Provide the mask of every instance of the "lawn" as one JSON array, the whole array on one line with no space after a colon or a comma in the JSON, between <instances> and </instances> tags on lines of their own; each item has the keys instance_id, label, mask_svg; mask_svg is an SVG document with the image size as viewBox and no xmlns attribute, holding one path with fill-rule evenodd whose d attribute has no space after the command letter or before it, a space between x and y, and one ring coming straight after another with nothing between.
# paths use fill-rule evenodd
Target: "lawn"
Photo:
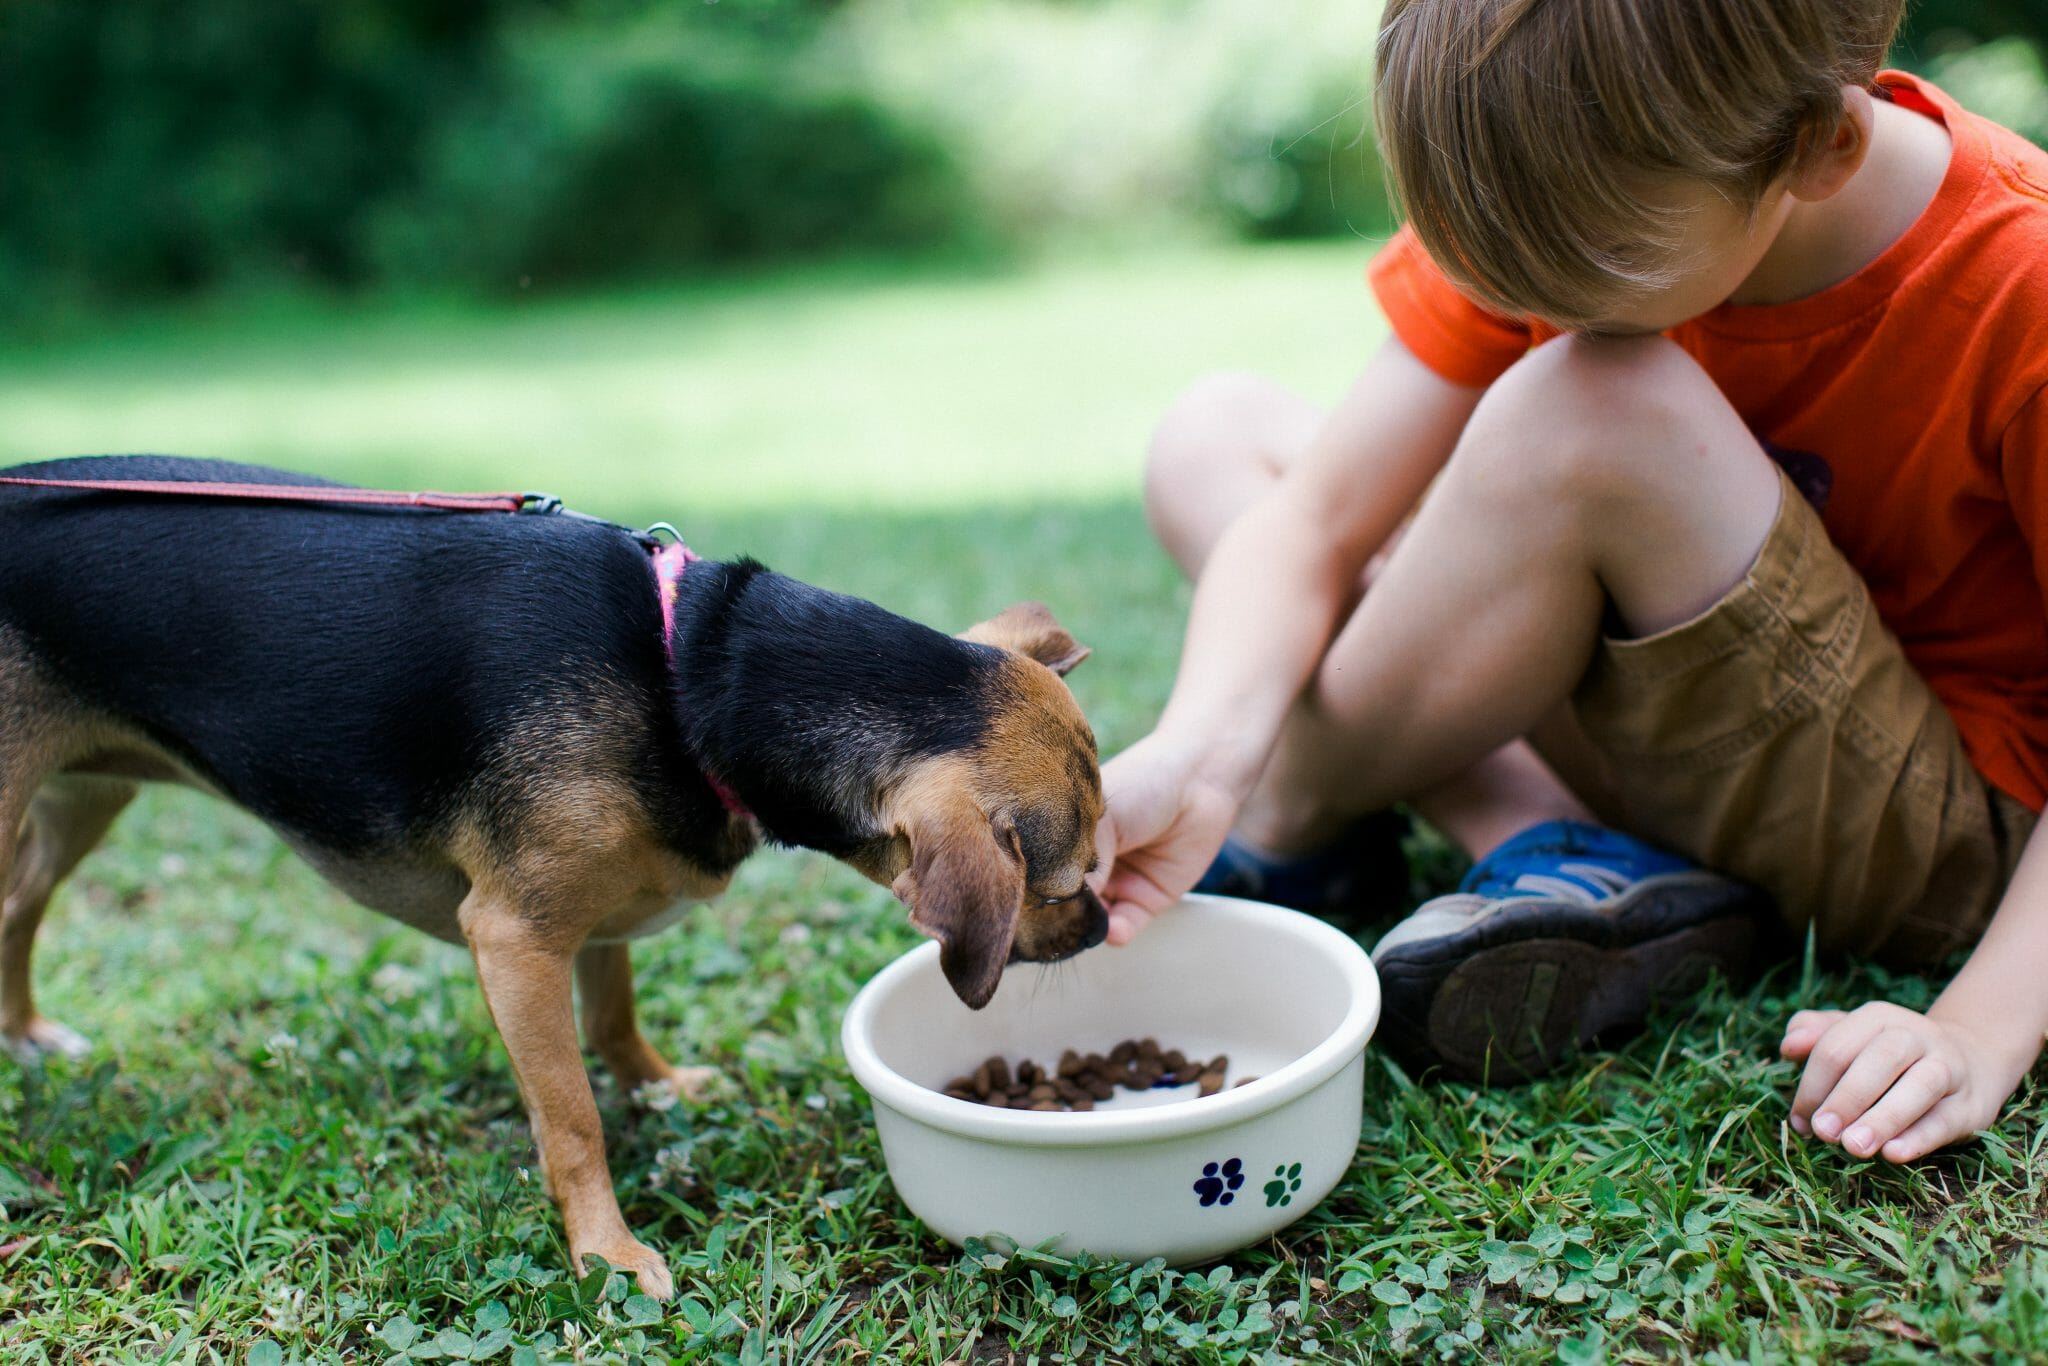
<instances>
[{"instance_id":1,"label":"lawn","mask_svg":"<svg viewBox=\"0 0 2048 1366\"><path fill-rule=\"evenodd\" d=\"M1371 1054L1363 1140L1349 1176L1322 1206L1278 1238L1199 1272L1080 1262L995 1244L960 1253L923 1230L893 1198L862 1099L836 1050L837 1017L860 981L916 941L893 900L821 858L763 854L727 897L637 949L648 1030L678 1055L722 1066L735 1085L708 1108L643 1109L600 1080L614 1168L629 1221L671 1259L680 1298L659 1308L614 1278L571 1279L507 1068L463 955L345 904L250 820L183 793L149 793L59 900L37 966L45 1009L97 1040L90 1060L27 1071L0 1060L0 1358L8 1362L368 1360L1219 1361L1446 1356L1835 1360L2048 1356L2043 1104L2027 1090L1995 1137L1901 1173L1810 1146L1781 1125L1794 1071L1771 1056L1780 1021L1799 1005L1929 1000L1932 981L1793 962L1745 991L1715 990L1560 1080L1499 1092L1412 1078ZM1073 679L1109 750L1138 736L1170 679L1184 594L1145 534L1132 496L1146 422L1186 377L1214 365L1260 365L1327 395L1378 332L1357 284L1361 245L1072 261L1003 274L810 273L489 312L451 306L281 308L258 317L161 317L89 338L0 349L0 458L147 447L260 458L370 481L549 488L597 511L675 521L708 553L743 553L952 628L1027 595L1049 601L1097 654Z\"/></svg>"}]
</instances>

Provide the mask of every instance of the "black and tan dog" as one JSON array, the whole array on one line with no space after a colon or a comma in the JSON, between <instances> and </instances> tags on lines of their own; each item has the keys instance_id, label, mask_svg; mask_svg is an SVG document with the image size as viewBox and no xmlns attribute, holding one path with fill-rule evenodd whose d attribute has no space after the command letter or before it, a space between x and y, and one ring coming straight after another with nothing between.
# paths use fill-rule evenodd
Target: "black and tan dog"
<instances>
[{"instance_id":1,"label":"black and tan dog","mask_svg":"<svg viewBox=\"0 0 2048 1366\"><path fill-rule=\"evenodd\" d=\"M472 950L486 1001L509 1053L575 1259L596 1252L665 1296L671 1283L662 1259L630 1234L616 1202L576 1030L573 978L588 1039L625 1086L667 1081L692 1093L708 1074L667 1064L636 1028L626 941L667 923L674 905L715 896L761 838L826 851L897 892L917 925L941 941L944 972L968 1006L985 1004L1009 961L1056 961L1101 941L1105 914L1085 884L1101 802L1093 736L1059 675L1087 653L1038 605L1015 607L956 638L745 563L698 562L665 579L640 539L608 525L567 518L247 503L0 487L0 830L21 836L0 841L0 1039L19 1051L75 1046L77 1037L34 1012L28 975L32 941L52 889L100 839L142 780L182 781L247 808L357 901ZM283 472L159 457L111 457L17 467L15 477L315 484Z\"/></svg>"}]
</instances>

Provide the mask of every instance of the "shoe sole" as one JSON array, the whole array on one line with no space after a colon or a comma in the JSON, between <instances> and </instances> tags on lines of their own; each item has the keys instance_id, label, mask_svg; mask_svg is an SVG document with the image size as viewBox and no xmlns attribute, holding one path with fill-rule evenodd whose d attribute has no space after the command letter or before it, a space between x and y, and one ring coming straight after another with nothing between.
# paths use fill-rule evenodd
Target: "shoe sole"
<instances>
[{"instance_id":1,"label":"shoe sole","mask_svg":"<svg viewBox=\"0 0 2048 1366\"><path fill-rule=\"evenodd\" d=\"M1716 973L1735 980L1748 970L1769 901L1759 890L1711 874L1683 873L1648 879L1603 908L1537 898L1519 899L1461 933L1396 949L1377 965L1383 990L1382 1042L1403 1061L1477 1080L1519 1082L1551 1073L1575 1052L1607 1035L1642 1024L1655 1004L1695 994Z\"/></svg>"}]
</instances>

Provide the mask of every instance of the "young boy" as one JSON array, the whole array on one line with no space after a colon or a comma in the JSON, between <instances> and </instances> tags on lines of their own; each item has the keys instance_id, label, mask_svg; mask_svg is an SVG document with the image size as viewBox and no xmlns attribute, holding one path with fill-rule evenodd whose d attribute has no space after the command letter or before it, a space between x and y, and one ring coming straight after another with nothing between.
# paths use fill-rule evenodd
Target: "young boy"
<instances>
[{"instance_id":1,"label":"young boy","mask_svg":"<svg viewBox=\"0 0 2048 1366\"><path fill-rule=\"evenodd\" d=\"M1991 1124L2043 1046L2048 1007L2048 837L2034 834L2048 767L2048 156L1909 75L1879 72L1902 0L1389 0L1379 43L1380 139L1410 220L1370 272L1394 334L1330 413L1255 377L1203 381L1161 423L1148 469L1147 506L1158 536L1198 583L1178 681L1155 731L1105 768L1112 943L1122 943L1198 878L1314 905L1345 884L1362 816L1406 800L1476 859L1460 891L1423 906L1378 944L1390 1042L1472 1074L1535 1074L1602 1029L1640 1018L1657 991L1742 957L1759 903L1830 948L1928 967L1977 942L1965 967L1925 1015L1888 1003L1792 1017L1781 1050L1805 1065L1790 1124L1859 1156L1905 1162Z\"/></svg>"}]
</instances>

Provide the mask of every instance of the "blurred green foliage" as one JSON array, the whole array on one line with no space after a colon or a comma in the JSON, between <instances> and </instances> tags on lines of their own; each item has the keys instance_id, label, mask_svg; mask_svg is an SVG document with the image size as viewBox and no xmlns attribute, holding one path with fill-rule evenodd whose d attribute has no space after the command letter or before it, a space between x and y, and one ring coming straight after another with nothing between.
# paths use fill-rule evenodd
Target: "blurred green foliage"
<instances>
[{"instance_id":1,"label":"blurred green foliage","mask_svg":"<svg viewBox=\"0 0 2048 1366\"><path fill-rule=\"evenodd\" d=\"M2039 49L2048 50L2048 8L2038 0L1915 0L1909 6L1900 46L1910 52L1926 52L1932 44L1945 42L1966 44L2008 37L2028 39Z\"/></svg>"},{"instance_id":2,"label":"blurred green foliage","mask_svg":"<svg viewBox=\"0 0 2048 1366\"><path fill-rule=\"evenodd\" d=\"M1932 78L1974 110L2048 146L2048 4L2042 0L1921 0L1911 6L1899 46L1901 59Z\"/></svg>"},{"instance_id":3,"label":"blurred green foliage","mask_svg":"<svg viewBox=\"0 0 2048 1366\"><path fill-rule=\"evenodd\" d=\"M504 289L534 278L565 282L670 270L697 262L845 247L921 245L961 235L971 217L935 143L807 61L812 38L833 7L815 0L728 0L721 4L542 3L533 0L11 0L0 20L0 295L22 310L285 282L353 285L391 280Z\"/></svg>"},{"instance_id":4,"label":"blurred green foliage","mask_svg":"<svg viewBox=\"0 0 2048 1366\"><path fill-rule=\"evenodd\" d=\"M829 29L834 59L859 72L878 97L943 137L979 201L1004 232L1033 240L1075 231L1153 237L1191 222L1246 237L1383 234L1392 214L1371 134L1367 95L1379 0L1334 4L1327 0L957 0L853 0Z\"/></svg>"},{"instance_id":5,"label":"blurred green foliage","mask_svg":"<svg viewBox=\"0 0 2048 1366\"><path fill-rule=\"evenodd\" d=\"M1196 231L1254 238L1383 233L1393 222L1366 108L1376 0L275 0L0 0L0 327L21 327L58 312L215 291L386 286L487 295L665 275L736 261L830 253L1010 248L1074 234L1145 238ZM1928 0L1915 6L1901 54L1988 115L2048 139L2048 7L2039 0Z\"/></svg>"},{"instance_id":6,"label":"blurred green foliage","mask_svg":"<svg viewBox=\"0 0 2048 1366\"><path fill-rule=\"evenodd\" d=\"M366 250L379 275L427 285L456 283L495 289L540 279L551 286L672 273L680 266L846 250L914 248L958 240L972 234L976 211L938 142L808 56L812 11L784 2L779 21L741 27L651 11L596 20L519 25L499 33L491 101L440 122L416 154L417 189L379 212Z\"/></svg>"},{"instance_id":7,"label":"blurred green foliage","mask_svg":"<svg viewBox=\"0 0 2048 1366\"><path fill-rule=\"evenodd\" d=\"M1282 55L1298 37L1256 0L965 0L943 7L851 0L7 0L0 36L0 327L55 312L227 289L384 285L488 293L668 274L716 263L837 251L1012 246L1072 227L1202 222L1261 237L1384 228L1386 204L1361 105L1374 6L1353 7L1342 51L1329 43L1289 62L1246 63L1242 38L1264 26L1263 52ZM1092 53L1092 70L1075 71L1070 42ZM937 80L903 78L908 53Z\"/></svg>"},{"instance_id":8,"label":"blurred green foliage","mask_svg":"<svg viewBox=\"0 0 2048 1366\"><path fill-rule=\"evenodd\" d=\"M0 15L0 296L22 305L64 294L110 299L203 289L280 274L351 282L367 274L364 246L376 210L416 185L416 145L451 109L476 103L492 81L491 35L514 6L501 0L355 0L344 6L309 0L13 0Z\"/></svg>"}]
</instances>

